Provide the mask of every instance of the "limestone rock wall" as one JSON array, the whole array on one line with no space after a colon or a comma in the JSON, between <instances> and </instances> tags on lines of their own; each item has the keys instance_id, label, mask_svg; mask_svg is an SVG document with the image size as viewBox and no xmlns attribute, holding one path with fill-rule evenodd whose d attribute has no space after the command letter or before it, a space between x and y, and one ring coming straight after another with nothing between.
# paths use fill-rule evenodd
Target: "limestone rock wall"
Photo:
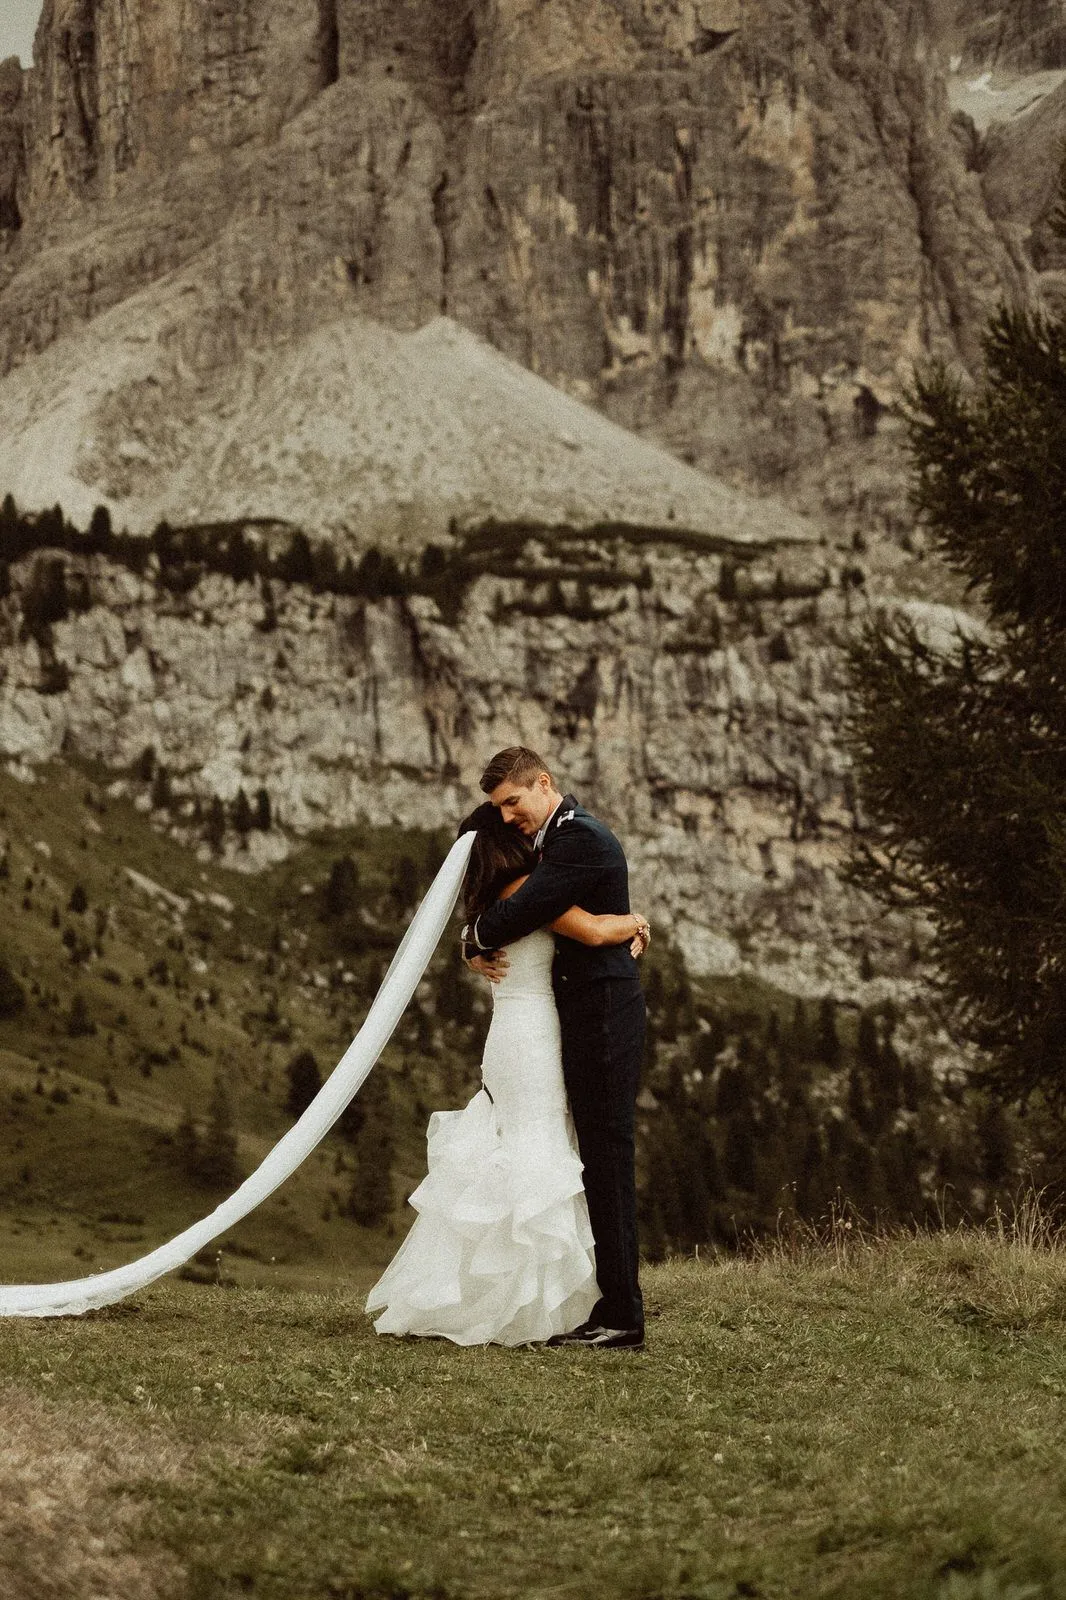
<instances>
[{"instance_id":1,"label":"limestone rock wall","mask_svg":"<svg viewBox=\"0 0 1066 1600\"><path fill-rule=\"evenodd\" d=\"M23 183L25 160L23 129L23 72L16 57L0 63L0 253L4 252L21 226L20 190Z\"/></svg>"},{"instance_id":2,"label":"limestone rock wall","mask_svg":"<svg viewBox=\"0 0 1066 1600\"><path fill-rule=\"evenodd\" d=\"M20 636L19 596L33 563L16 565L13 594L0 606L4 676L0 694L0 755L26 766L73 747L121 770L151 745L187 801L268 789L275 817L288 832L356 822L449 822L467 809L486 755L519 738L548 754L563 779L614 824L630 848L637 900L670 926L697 972L756 970L801 989L853 984L861 949L869 946L882 973L906 977L900 927L870 919L869 910L839 879L840 863L859 818L838 733L843 709L839 641L861 599L818 552L770 551L725 582L721 558L674 545L581 544L565 551L532 541L515 561L489 563L450 617L425 595L371 603L276 585L269 620L258 586L210 576L183 596L95 560L87 567L93 606L55 626L51 669L66 667L70 682L47 694L41 648ZM276 835L252 841L269 855Z\"/></svg>"},{"instance_id":3,"label":"limestone rock wall","mask_svg":"<svg viewBox=\"0 0 1066 1600\"><path fill-rule=\"evenodd\" d=\"M941 343L968 357L986 299L1015 275L1008 254L984 215L979 186L952 153L948 109L930 45L903 7L847 5L746 7L737 32L720 31L713 50L646 52L639 70L617 71L599 62L485 98L454 176L449 310L482 326L493 325L536 369L600 382L643 367L666 379L685 365L749 377L766 391L812 391L830 374L871 373L890 380L920 352Z\"/></svg>"},{"instance_id":4,"label":"limestone rock wall","mask_svg":"<svg viewBox=\"0 0 1066 1600\"><path fill-rule=\"evenodd\" d=\"M1013 124L991 127L985 141L983 184L990 212L1023 232L1028 251L1039 274L1045 296L1055 299L1061 309L1066 302L1066 243L1049 226L1049 218L1057 202L1061 166L1066 145L1066 81L1046 96L1029 115Z\"/></svg>"},{"instance_id":5,"label":"limestone rock wall","mask_svg":"<svg viewBox=\"0 0 1066 1600\"><path fill-rule=\"evenodd\" d=\"M913 361L933 350L971 361L988 303L1028 288L1014 221L990 216L972 153L953 134L943 75L945 42L964 11L926 0L246 0L47 0L32 74L0 73L0 205L0 284L0 374L150 285L162 286L152 308L186 388L236 372L241 352L354 310L407 329L445 311L539 372L740 486L773 484L847 536L878 537L871 503L904 506L903 469L885 418ZM254 590L211 579L183 598L119 572L96 572L94 608L56 627L57 676L10 618L0 655L0 748L15 762L75 747L120 766L152 744L191 797L266 786L286 826L424 817L427 798L459 812L486 751L519 735L552 751L564 775L626 833L646 903L671 919L697 969L732 970L747 960L800 986L853 967L860 942L881 937L838 874L857 817L841 745L840 635L858 598L838 577L775 587L777 557L768 552L749 595L724 600L715 558L665 543L655 554L586 550L580 573L489 572L452 621L417 599L370 605L285 593L271 633Z\"/></svg>"},{"instance_id":6,"label":"limestone rock wall","mask_svg":"<svg viewBox=\"0 0 1066 1600\"><path fill-rule=\"evenodd\" d=\"M135 166L163 172L198 151L235 148L249 139L273 134L323 86L326 75L320 17L311 0L272 0L268 7L251 0L187 0L181 5L152 0L47 0L38 37L28 122L30 197L38 206L58 197L112 194L119 176Z\"/></svg>"},{"instance_id":7,"label":"limestone rock wall","mask_svg":"<svg viewBox=\"0 0 1066 1600\"><path fill-rule=\"evenodd\" d=\"M995 5L986 0L951 0L948 30L954 48L967 68L983 70L1049 70L1066 68L1066 5L1063 0L1005 0Z\"/></svg>"}]
</instances>

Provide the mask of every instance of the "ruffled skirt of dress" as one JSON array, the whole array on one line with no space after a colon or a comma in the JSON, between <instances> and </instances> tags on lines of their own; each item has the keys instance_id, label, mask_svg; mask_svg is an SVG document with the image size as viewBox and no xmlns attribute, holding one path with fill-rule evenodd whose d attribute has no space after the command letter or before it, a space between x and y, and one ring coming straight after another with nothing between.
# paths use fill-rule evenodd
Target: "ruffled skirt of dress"
<instances>
[{"instance_id":1,"label":"ruffled skirt of dress","mask_svg":"<svg viewBox=\"0 0 1066 1600\"><path fill-rule=\"evenodd\" d=\"M526 1121L512 1137L502 1138L493 1101L483 1089L463 1110L433 1113L428 1129L429 1171L411 1199L419 1214L403 1244L368 1297L367 1311L383 1311L374 1323L377 1332L444 1337L462 1345L493 1343L511 1346L542 1341L585 1322L598 1297L592 1239L582 1181L582 1168L567 1121L555 1114Z\"/></svg>"}]
</instances>

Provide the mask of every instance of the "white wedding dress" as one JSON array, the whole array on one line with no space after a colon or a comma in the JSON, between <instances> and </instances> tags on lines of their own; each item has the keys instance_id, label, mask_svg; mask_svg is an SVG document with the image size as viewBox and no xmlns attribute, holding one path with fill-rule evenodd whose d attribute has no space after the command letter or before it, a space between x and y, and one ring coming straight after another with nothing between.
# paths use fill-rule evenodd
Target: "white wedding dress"
<instances>
[{"instance_id":1,"label":"white wedding dress","mask_svg":"<svg viewBox=\"0 0 1066 1600\"><path fill-rule=\"evenodd\" d=\"M410 1198L418 1213L407 1238L368 1297L367 1312L381 1311L374 1325L379 1333L439 1335L462 1345L493 1343L511 1346L543 1340L585 1322L598 1297L592 1240L578 1154L562 1078L560 1026L550 982L554 940L542 929L508 946L509 971L493 991L493 1014L482 1061L483 1087L463 1110L434 1113L428 1128L429 1173Z\"/></svg>"}]
</instances>

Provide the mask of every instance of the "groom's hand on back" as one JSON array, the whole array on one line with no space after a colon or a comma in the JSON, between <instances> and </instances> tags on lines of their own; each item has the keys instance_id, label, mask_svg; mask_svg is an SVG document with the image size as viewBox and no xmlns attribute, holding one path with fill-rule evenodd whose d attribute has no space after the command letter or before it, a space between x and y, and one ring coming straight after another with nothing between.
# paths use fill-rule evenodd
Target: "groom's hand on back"
<instances>
[{"instance_id":1,"label":"groom's hand on back","mask_svg":"<svg viewBox=\"0 0 1066 1600\"><path fill-rule=\"evenodd\" d=\"M469 968L492 983L498 983L506 974L510 963L503 949L463 959Z\"/></svg>"}]
</instances>

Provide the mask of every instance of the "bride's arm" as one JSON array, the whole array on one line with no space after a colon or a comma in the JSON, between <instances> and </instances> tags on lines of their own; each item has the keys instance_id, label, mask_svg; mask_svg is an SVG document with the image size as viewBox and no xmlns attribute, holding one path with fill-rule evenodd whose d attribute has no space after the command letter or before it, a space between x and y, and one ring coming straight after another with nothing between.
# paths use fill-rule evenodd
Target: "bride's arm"
<instances>
[{"instance_id":1,"label":"bride's arm","mask_svg":"<svg viewBox=\"0 0 1066 1600\"><path fill-rule=\"evenodd\" d=\"M618 914L592 914L574 905L550 925L552 931L588 946L607 946L640 942L641 950L646 949L648 924L646 919L638 913ZM634 948L635 955L639 952Z\"/></svg>"},{"instance_id":2,"label":"bride's arm","mask_svg":"<svg viewBox=\"0 0 1066 1600\"><path fill-rule=\"evenodd\" d=\"M577 906L572 906L549 925L551 931L586 945L598 947L632 943L634 956L639 956L646 949L650 933L650 926L646 918L637 913L617 914L593 914ZM527 881L523 876L500 890L500 899L507 899Z\"/></svg>"}]
</instances>

